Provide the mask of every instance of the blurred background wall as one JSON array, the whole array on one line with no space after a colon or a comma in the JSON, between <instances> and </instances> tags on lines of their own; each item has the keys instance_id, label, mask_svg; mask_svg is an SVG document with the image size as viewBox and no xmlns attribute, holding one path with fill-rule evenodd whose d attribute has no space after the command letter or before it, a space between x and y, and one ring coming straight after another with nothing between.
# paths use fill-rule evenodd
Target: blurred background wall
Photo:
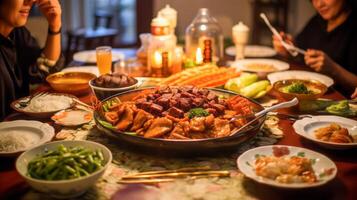
<instances>
[{"instance_id":1,"label":"blurred background wall","mask_svg":"<svg viewBox=\"0 0 357 200\"><path fill-rule=\"evenodd\" d=\"M191 22L196 15L199 8L205 7L209 9L211 13L219 22L222 27L225 37L229 39L231 36L231 27L241 21L250 27L252 32L256 32L254 24L259 22L258 27L264 31L267 37L261 42L257 42L251 38L252 43L259 43L267 45L271 42L271 34L265 25L261 23L261 18L254 18L253 10L256 8L255 2L259 1L267 4L271 4L274 9L274 2L280 2L284 0L61 0L63 15L63 45L66 46L66 31L82 28L93 28L94 13L100 10L108 10L113 13L113 18L111 27L118 29L119 34L117 37L116 43L112 46L134 45L138 45L137 37L140 32L149 31L149 26L152 15L156 15L157 11L162 8L167 4L174 8L178 11L178 25L176 31L179 37L183 38L186 28ZM294 36L300 31L315 12L311 4L310 0L285 0L288 5L286 14L287 16L286 30ZM47 33L47 24L45 19L37 11L29 20L28 27L40 44L44 44ZM138 17L141 16L143 23L138 23ZM151 4L151 8L146 6Z\"/></svg>"}]
</instances>

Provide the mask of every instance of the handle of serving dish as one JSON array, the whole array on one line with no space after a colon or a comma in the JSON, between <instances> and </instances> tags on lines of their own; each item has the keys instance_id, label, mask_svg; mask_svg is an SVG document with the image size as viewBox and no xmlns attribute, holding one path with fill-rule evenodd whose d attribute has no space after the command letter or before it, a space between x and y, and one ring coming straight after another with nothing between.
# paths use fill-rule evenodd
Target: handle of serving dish
<instances>
[{"instance_id":1,"label":"handle of serving dish","mask_svg":"<svg viewBox=\"0 0 357 200\"><path fill-rule=\"evenodd\" d=\"M297 105L299 102L297 98L295 98L290 101L284 102L278 104L265 109L255 114L256 117L258 117L267 113L274 110L278 109L291 107Z\"/></svg>"}]
</instances>

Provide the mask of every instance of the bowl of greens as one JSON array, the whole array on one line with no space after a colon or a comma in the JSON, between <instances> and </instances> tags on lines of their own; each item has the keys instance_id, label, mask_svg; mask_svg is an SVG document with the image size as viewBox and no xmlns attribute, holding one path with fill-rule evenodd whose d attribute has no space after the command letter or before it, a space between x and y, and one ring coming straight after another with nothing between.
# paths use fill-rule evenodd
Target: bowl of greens
<instances>
[{"instance_id":1,"label":"bowl of greens","mask_svg":"<svg viewBox=\"0 0 357 200\"><path fill-rule=\"evenodd\" d=\"M41 192L47 193L52 196L58 198L70 198L81 195L87 191L104 173L109 164L111 163L112 155L109 149L103 145L95 142L87 141L59 141L49 143L36 147L25 152L19 156L16 162L16 168L18 172L28 183L33 188Z\"/></svg>"},{"instance_id":2,"label":"bowl of greens","mask_svg":"<svg viewBox=\"0 0 357 200\"><path fill-rule=\"evenodd\" d=\"M288 79L290 80L283 80L275 82L273 86L275 92L281 97L286 100L290 100L296 97L300 100L314 100L319 98L324 95L327 90L327 86L318 81L312 80L311 80L310 80Z\"/></svg>"}]
</instances>

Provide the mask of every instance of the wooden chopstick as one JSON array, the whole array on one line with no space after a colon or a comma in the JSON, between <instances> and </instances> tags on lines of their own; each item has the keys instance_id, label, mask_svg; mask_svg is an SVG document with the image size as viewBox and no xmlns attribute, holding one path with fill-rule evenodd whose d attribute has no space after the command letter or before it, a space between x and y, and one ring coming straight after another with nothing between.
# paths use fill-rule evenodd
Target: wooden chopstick
<instances>
[{"instance_id":1,"label":"wooden chopstick","mask_svg":"<svg viewBox=\"0 0 357 200\"><path fill-rule=\"evenodd\" d=\"M207 166L202 166L204 167L193 167L183 168L172 170L168 170L154 171L140 172L133 175L129 175L127 176L142 175L159 174L167 173L184 172L189 172L208 170L212 170L212 168Z\"/></svg>"},{"instance_id":2,"label":"wooden chopstick","mask_svg":"<svg viewBox=\"0 0 357 200\"><path fill-rule=\"evenodd\" d=\"M178 177L197 176L211 176L216 177L229 176L231 172L227 171L199 171L197 172L177 172L169 173L155 174L137 175L126 176L122 177L122 180L129 179L141 179L166 177L173 177L178 178Z\"/></svg>"},{"instance_id":3,"label":"wooden chopstick","mask_svg":"<svg viewBox=\"0 0 357 200\"><path fill-rule=\"evenodd\" d=\"M175 180L176 179L148 179L144 180L121 180L117 181L117 183L122 184L149 184L160 183L171 182Z\"/></svg>"}]
</instances>

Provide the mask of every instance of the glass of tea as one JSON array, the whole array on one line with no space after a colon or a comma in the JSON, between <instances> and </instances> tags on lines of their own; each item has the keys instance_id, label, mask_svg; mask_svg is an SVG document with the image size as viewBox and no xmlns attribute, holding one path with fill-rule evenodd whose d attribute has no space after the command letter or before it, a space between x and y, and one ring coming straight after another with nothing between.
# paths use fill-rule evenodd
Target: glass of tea
<instances>
[{"instance_id":1,"label":"glass of tea","mask_svg":"<svg viewBox=\"0 0 357 200\"><path fill-rule=\"evenodd\" d=\"M111 73L112 63L112 48L109 46L101 46L96 48L97 68L98 67L100 75Z\"/></svg>"}]
</instances>

